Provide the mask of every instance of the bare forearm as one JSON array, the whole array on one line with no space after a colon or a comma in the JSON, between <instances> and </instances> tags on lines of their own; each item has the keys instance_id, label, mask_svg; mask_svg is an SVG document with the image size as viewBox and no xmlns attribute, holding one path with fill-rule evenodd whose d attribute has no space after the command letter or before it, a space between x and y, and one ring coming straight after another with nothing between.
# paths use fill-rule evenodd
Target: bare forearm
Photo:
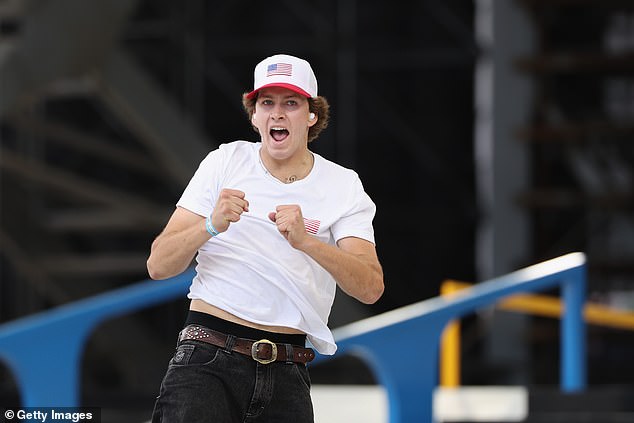
<instances>
[{"instance_id":1,"label":"bare forearm","mask_svg":"<svg viewBox=\"0 0 634 423\"><path fill-rule=\"evenodd\" d=\"M332 275L341 289L346 293L364 303L375 303L383 293L384 287L382 270L374 246L371 242L355 237L346 237L339 240L336 246L322 242L317 238L307 234L301 209L298 205L278 205L275 212L269 213L269 219L275 223L279 231L286 239L292 247L307 254Z\"/></svg>"},{"instance_id":2,"label":"bare forearm","mask_svg":"<svg viewBox=\"0 0 634 423\"><path fill-rule=\"evenodd\" d=\"M153 279L165 279L176 275L184 271L191 262L198 249L211 238L211 233L207 229L205 217L178 206L163 231L153 242L147 264L148 272ZM210 226L216 234L224 232L229 228L230 224L239 221L242 213L248 210L248 203L243 192L229 189L223 189L210 218Z\"/></svg>"},{"instance_id":3,"label":"bare forearm","mask_svg":"<svg viewBox=\"0 0 634 423\"><path fill-rule=\"evenodd\" d=\"M355 254L345 251L338 247L323 242L313 237L308 237L300 249L320 264L326 270L330 273L337 282L339 287L347 294L366 304L372 304L380 298L384 291L383 272L377 258L370 254Z\"/></svg>"}]
</instances>

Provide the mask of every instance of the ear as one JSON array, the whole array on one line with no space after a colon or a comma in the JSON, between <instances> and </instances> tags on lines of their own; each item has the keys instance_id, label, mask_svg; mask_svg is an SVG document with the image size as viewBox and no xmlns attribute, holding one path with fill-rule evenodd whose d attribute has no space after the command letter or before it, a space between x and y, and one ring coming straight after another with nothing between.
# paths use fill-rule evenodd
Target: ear
<instances>
[{"instance_id":1,"label":"ear","mask_svg":"<svg viewBox=\"0 0 634 423\"><path fill-rule=\"evenodd\" d=\"M311 127L316 124L318 120L318 116L316 116L316 114L311 112L309 116L308 126Z\"/></svg>"}]
</instances>

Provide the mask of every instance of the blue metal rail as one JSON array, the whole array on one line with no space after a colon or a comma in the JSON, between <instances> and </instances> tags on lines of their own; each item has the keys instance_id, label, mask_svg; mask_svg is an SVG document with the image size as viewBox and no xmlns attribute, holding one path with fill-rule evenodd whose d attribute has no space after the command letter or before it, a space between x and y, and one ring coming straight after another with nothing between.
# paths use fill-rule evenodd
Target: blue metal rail
<instances>
[{"instance_id":1,"label":"blue metal rail","mask_svg":"<svg viewBox=\"0 0 634 423\"><path fill-rule=\"evenodd\" d=\"M536 292L560 285L566 312L562 318L561 357L561 389L568 392L583 390L586 386L585 351L585 333L582 311L585 295L585 256L581 253L573 253L476 285L471 289L450 298L437 297L379 315L336 329L334 333L339 348L336 356L353 353L366 360L386 389L388 396L390 422L432 422L432 394L437 382L439 340L443 329L448 322L496 302L503 297L522 292ZM4 360L13 372L25 407L68 406L79 406L79 367L85 343L92 330L102 321L182 296L187 290L193 275L193 270L164 282L147 281L12 322L0 326L0 359ZM317 362L329 357L318 356Z\"/></svg>"},{"instance_id":2,"label":"blue metal rail","mask_svg":"<svg viewBox=\"0 0 634 423\"><path fill-rule=\"evenodd\" d=\"M365 360L374 371L379 382L385 387L388 396L389 418L390 423L411 422L431 423L433 419L432 401L434 389L437 385L439 343L443 329L450 321L495 303L503 297L523 292L534 292L560 286L565 309L561 322L561 358L560 379L561 389L566 392L582 391L586 386L586 353L585 328L582 313L585 296L586 276L585 255L581 253L572 253L476 285L451 297L437 297L350 324L334 331L338 347L337 355L354 354ZM317 362L328 357L318 356Z\"/></svg>"}]
</instances>

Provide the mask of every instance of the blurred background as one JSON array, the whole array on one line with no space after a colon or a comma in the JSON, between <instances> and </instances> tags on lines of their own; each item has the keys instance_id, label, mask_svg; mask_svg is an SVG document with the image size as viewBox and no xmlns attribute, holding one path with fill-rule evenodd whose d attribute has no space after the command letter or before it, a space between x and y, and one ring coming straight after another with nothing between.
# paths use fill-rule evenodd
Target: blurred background
<instances>
[{"instance_id":1,"label":"blurred background","mask_svg":"<svg viewBox=\"0 0 634 423\"><path fill-rule=\"evenodd\" d=\"M634 4L628 0L425 0L414 1L290 0L277 2L184 0L0 0L0 324L148 278L144 264L152 241L162 228L201 158L221 143L241 139L258 141L241 107L241 94L251 89L253 66L263 58L281 52L309 59L332 109L332 124L310 148L323 156L357 171L378 208L375 223L377 246L385 274L386 294L371 307L338 295L330 322L333 327L438 295L443 279L478 282L572 251L585 251L589 259L588 296L594 301L625 310L634 310ZM82 363L82 403L111 407L149 412L187 310L185 299L104 323L90 339ZM558 321L486 310L463 322L463 383L546 385L558 383ZM588 327L589 384L625 385L634 378L634 338L627 331ZM314 368L314 383L374 383L365 365L350 358ZM10 372L0 364L0 403L15 403L18 394Z\"/></svg>"}]
</instances>

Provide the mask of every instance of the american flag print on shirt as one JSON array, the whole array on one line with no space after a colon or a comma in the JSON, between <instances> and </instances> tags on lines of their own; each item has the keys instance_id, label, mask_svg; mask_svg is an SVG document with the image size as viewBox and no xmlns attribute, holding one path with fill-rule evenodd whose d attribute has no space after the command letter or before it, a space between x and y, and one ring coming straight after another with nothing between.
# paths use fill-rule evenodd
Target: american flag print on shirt
<instances>
[{"instance_id":1,"label":"american flag print on shirt","mask_svg":"<svg viewBox=\"0 0 634 423\"><path fill-rule=\"evenodd\" d=\"M284 63L279 63L275 64L272 64L267 67L267 72L266 76L268 77L276 75L292 76L292 65Z\"/></svg>"},{"instance_id":2,"label":"american flag print on shirt","mask_svg":"<svg viewBox=\"0 0 634 423\"><path fill-rule=\"evenodd\" d=\"M311 219L304 218L304 222L306 231L311 234L315 235L318 231L320 226L320 222L319 220Z\"/></svg>"}]
</instances>

